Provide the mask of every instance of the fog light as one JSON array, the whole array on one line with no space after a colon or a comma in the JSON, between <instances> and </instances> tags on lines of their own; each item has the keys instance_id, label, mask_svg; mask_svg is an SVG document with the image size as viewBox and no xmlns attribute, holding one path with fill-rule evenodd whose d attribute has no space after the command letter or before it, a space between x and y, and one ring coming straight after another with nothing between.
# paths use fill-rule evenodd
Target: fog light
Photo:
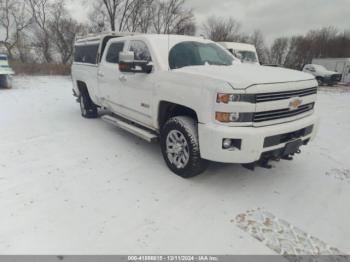
<instances>
[{"instance_id":1,"label":"fog light","mask_svg":"<svg viewBox=\"0 0 350 262\"><path fill-rule=\"evenodd\" d=\"M237 149L241 150L242 146L242 140L240 139L232 139L224 138L222 144L222 148L226 150L233 150Z\"/></svg>"},{"instance_id":2,"label":"fog light","mask_svg":"<svg viewBox=\"0 0 350 262\"><path fill-rule=\"evenodd\" d=\"M224 139L223 142L223 147L224 149L228 149L231 148L232 144L232 140L230 139Z\"/></svg>"}]
</instances>

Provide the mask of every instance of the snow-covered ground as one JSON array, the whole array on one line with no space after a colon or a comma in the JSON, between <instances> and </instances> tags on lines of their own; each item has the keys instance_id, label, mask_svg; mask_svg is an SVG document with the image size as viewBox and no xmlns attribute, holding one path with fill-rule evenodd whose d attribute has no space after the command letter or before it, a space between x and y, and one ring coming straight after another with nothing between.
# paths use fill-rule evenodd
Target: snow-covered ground
<instances>
[{"instance_id":1,"label":"snow-covered ground","mask_svg":"<svg viewBox=\"0 0 350 262\"><path fill-rule=\"evenodd\" d=\"M317 138L310 146L303 148L303 153L292 162L282 161L272 170L261 169L251 172L238 165L213 164L205 174L190 180L184 180L172 174L165 165L158 145L145 142L100 120L86 120L81 118L79 108L71 94L71 83L69 77L16 77L13 90L0 90L0 254L159 254L275 254L284 250L292 254L297 253L297 247L313 255L318 248L325 252L341 252L350 253L350 145L350 92L345 88L327 88L320 92L318 108L321 118L320 132Z\"/></svg>"}]
</instances>

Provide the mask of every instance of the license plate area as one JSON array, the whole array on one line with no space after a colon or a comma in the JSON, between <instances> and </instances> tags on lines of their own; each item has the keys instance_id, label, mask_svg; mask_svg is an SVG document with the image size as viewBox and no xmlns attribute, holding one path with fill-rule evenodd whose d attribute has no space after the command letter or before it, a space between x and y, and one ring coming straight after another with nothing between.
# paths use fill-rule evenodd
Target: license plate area
<instances>
[{"instance_id":1,"label":"license plate area","mask_svg":"<svg viewBox=\"0 0 350 262\"><path fill-rule=\"evenodd\" d=\"M300 139L298 140L296 140L287 144L286 145L283 151L283 156L289 156L289 155L297 153L302 145L303 145L303 141Z\"/></svg>"}]
</instances>

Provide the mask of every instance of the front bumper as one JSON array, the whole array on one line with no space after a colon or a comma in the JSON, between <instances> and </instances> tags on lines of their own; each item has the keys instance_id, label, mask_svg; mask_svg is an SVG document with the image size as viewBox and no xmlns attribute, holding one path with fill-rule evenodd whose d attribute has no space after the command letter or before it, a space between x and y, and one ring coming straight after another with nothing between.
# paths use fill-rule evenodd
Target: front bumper
<instances>
[{"instance_id":1,"label":"front bumper","mask_svg":"<svg viewBox=\"0 0 350 262\"><path fill-rule=\"evenodd\" d=\"M306 135L298 138L305 142L313 140L316 135L318 128L318 118L314 113L313 115L291 122L276 125L261 127L231 127L214 124L199 124L198 128L199 134L199 140L201 153L201 157L208 160L217 162L245 164L252 163L260 160L264 153L284 148L289 142L293 141L293 139L288 140L273 146L269 146L266 139L270 137L296 132L307 128L313 126L312 132ZM222 143L225 138L233 139L237 139L241 140L241 149L235 148L231 150L223 149Z\"/></svg>"},{"instance_id":2,"label":"front bumper","mask_svg":"<svg viewBox=\"0 0 350 262\"><path fill-rule=\"evenodd\" d=\"M335 75L324 77L323 80L324 84L330 85L334 85L340 82L342 78L342 75L338 74L333 74Z\"/></svg>"}]
</instances>

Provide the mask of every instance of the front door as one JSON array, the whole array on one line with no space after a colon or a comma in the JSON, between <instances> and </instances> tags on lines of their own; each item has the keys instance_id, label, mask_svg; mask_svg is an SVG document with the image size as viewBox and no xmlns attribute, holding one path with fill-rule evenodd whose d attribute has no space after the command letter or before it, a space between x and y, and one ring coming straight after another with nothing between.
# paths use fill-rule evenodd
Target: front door
<instances>
[{"instance_id":1,"label":"front door","mask_svg":"<svg viewBox=\"0 0 350 262\"><path fill-rule=\"evenodd\" d=\"M103 106L107 107L111 112L117 113L120 111L121 93L122 85L119 80L121 76L121 72L119 70L119 53L123 51L125 43L123 42L118 42L112 41L106 48L106 53L102 59L98 72L99 86Z\"/></svg>"},{"instance_id":2,"label":"front door","mask_svg":"<svg viewBox=\"0 0 350 262\"><path fill-rule=\"evenodd\" d=\"M128 118L134 120L139 123L148 127L152 127L152 97L154 82L154 73L146 74L148 73L121 73L119 80L122 84L121 95L123 109L122 107L123 114ZM130 41L128 51L132 51L135 55L134 60L137 61L145 61L152 62L152 59L150 51L146 43L142 41L138 40Z\"/></svg>"}]
</instances>

